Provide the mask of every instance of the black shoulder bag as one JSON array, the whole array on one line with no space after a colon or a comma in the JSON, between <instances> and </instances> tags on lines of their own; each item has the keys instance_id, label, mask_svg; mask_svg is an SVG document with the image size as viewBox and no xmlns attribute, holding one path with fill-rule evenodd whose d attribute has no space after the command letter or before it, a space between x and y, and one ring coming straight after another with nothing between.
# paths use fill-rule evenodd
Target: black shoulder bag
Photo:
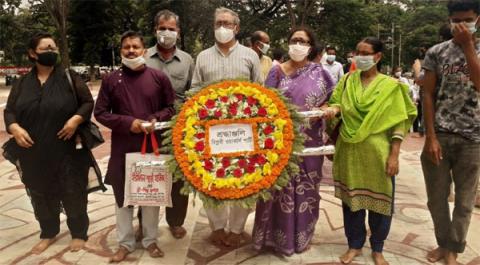
<instances>
[{"instance_id":1,"label":"black shoulder bag","mask_svg":"<svg viewBox=\"0 0 480 265\"><path fill-rule=\"evenodd\" d=\"M77 131L82 140L82 144L90 150L100 145L105 142L101 133L98 126L94 123L89 120L85 120L77 129ZM71 77L70 70L67 68L65 72L70 85L70 86L73 91L74 98L79 106L77 92Z\"/></svg>"},{"instance_id":2,"label":"black shoulder bag","mask_svg":"<svg viewBox=\"0 0 480 265\"><path fill-rule=\"evenodd\" d=\"M81 125L77 129L78 134L79 134L82 141L82 145L89 150L87 150L90 160L88 175L87 192L89 193L100 190L104 192L107 190L103 182L101 171L91 151L91 149L103 143L104 141L98 126L94 123L88 120ZM70 74L70 70L66 68L66 75L70 85L73 91L74 98L78 105L76 89L74 85Z\"/></svg>"}]
</instances>

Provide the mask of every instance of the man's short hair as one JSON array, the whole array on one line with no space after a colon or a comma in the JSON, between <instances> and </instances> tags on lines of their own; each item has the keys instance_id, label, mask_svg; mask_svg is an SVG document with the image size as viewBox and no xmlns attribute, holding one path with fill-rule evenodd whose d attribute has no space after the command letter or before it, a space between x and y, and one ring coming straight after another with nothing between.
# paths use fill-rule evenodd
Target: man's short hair
<instances>
[{"instance_id":1,"label":"man's short hair","mask_svg":"<svg viewBox=\"0 0 480 265\"><path fill-rule=\"evenodd\" d=\"M234 17L234 24L236 25L240 25L240 21L238 13L230 9L224 7L220 7L216 9L214 14L214 18L216 18L219 14L228 13Z\"/></svg>"},{"instance_id":2,"label":"man's short hair","mask_svg":"<svg viewBox=\"0 0 480 265\"><path fill-rule=\"evenodd\" d=\"M143 37L141 33L129 30L122 34L121 39L121 46L122 48L123 42L126 38L136 38L140 39L140 40L144 48L145 46L145 42Z\"/></svg>"},{"instance_id":3,"label":"man's short hair","mask_svg":"<svg viewBox=\"0 0 480 265\"><path fill-rule=\"evenodd\" d=\"M480 1L478 0L450 0L447 5L449 15L451 15L455 12L463 12L473 10L476 14L480 14L479 12L480 6Z\"/></svg>"},{"instance_id":4,"label":"man's short hair","mask_svg":"<svg viewBox=\"0 0 480 265\"><path fill-rule=\"evenodd\" d=\"M253 32L250 38L252 43L253 44L257 42L258 41L262 42L262 35L264 32L259 30L254 32Z\"/></svg>"},{"instance_id":5,"label":"man's short hair","mask_svg":"<svg viewBox=\"0 0 480 265\"><path fill-rule=\"evenodd\" d=\"M333 46L328 46L328 48L327 46L325 50L327 51L327 52L331 50L332 50L336 52L336 48Z\"/></svg>"},{"instance_id":6,"label":"man's short hair","mask_svg":"<svg viewBox=\"0 0 480 265\"><path fill-rule=\"evenodd\" d=\"M165 10L160 10L156 15L154 19L154 27L157 27L158 24L160 19L171 20L169 19L174 18L176 22L177 28L181 27L180 26L179 16L170 10L164 9Z\"/></svg>"}]
</instances>

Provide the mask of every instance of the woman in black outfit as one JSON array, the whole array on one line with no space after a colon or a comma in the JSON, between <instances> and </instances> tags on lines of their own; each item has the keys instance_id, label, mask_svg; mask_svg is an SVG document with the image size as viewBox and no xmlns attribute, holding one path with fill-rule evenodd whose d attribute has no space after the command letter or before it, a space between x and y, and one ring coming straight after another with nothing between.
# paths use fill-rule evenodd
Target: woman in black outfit
<instances>
[{"instance_id":1,"label":"woman in black outfit","mask_svg":"<svg viewBox=\"0 0 480 265\"><path fill-rule=\"evenodd\" d=\"M94 104L93 98L86 84L77 75L71 74L76 92L75 96L64 69L56 63L59 55L58 49L52 35L40 32L31 38L27 55L34 64L31 71L20 79L11 90L4 113L4 118L7 131L14 136L5 151L16 155L18 163L16 163L22 180L30 197L36 218L40 225L40 235L41 241L32 248L32 252L38 254L45 250L54 240L60 229L60 220L59 216L62 206L67 216L67 224L72 236L72 240L70 244L71 251L79 251L88 239L87 234L89 223L87 212L87 191L89 156L87 149L76 149L76 129L83 122L90 119Z\"/></svg>"}]
</instances>

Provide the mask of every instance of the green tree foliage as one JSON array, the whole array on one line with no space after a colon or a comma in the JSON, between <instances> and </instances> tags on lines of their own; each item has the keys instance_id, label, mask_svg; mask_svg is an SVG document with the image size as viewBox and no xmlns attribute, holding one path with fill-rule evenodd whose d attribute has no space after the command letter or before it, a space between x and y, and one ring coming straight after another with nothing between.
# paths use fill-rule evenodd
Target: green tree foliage
<instances>
[{"instance_id":1,"label":"green tree foliage","mask_svg":"<svg viewBox=\"0 0 480 265\"><path fill-rule=\"evenodd\" d=\"M256 30L263 30L269 33L273 47L282 47L286 49L286 39L292 27L305 25L311 28L316 34L319 40L338 49L339 59L348 51L353 50L360 39L367 36L378 36L387 43L384 59L387 66L391 63L391 52L394 51L394 64L398 64L399 40L401 33L402 41L401 63L408 66L418 55L419 47L430 46L440 41L438 32L441 25L447 22L447 14L444 1L432 0L189 0L103 0L93 1L71 0L29 0L30 5L28 9L19 9L21 0L0 0L0 49L8 51L8 60L16 64L25 61L24 52L28 38L35 31L42 29L61 36L55 21L47 7L48 2L69 1L68 26L68 39L71 46L70 53L73 63L110 65L114 62L118 64L120 35L127 30L136 30L144 34L148 48L155 44L156 39L154 33L154 17L160 9L168 9L180 15L180 35L179 46L194 56L214 43L213 24L213 15L216 7L225 6L239 13L241 21L240 31L237 37L241 42ZM395 35L391 36L393 23ZM387 42L394 38L394 43Z\"/></svg>"}]
</instances>

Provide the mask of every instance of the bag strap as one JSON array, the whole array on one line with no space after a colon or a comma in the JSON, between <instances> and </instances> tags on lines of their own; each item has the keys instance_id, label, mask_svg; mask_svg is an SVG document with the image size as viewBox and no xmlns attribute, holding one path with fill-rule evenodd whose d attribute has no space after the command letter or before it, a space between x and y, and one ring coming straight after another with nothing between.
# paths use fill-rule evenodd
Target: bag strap
<instances>
[{"instance_id":1,"label":"bag strap","mask_svg":"<svg viewBox=\"0 0 480 265\"><path fill-rule=\"evenodd\" d=\"M152 131L152 133L150 133L151 139L151 143L153 151L156 156L159 156L160 154L158 150L158 143L155 135ZM141 149L141 153L142 155L146 154L147 146L147 133L145 133L144 136L144 138Z\"/></svg>"},{"instance_id":2,"label":"bag strap","mask_svg":"<svg viewBox=\"0 0 480 265\"><path fill-rule=\"evenodd\" d=\"M78 104L76 88L73 81L70 73L70 69L68 68L66 68L65 71L66 76L68 80L70 87L72 90L75 102L77 102L77 104Z\"/></svg>"}]
</instances>

